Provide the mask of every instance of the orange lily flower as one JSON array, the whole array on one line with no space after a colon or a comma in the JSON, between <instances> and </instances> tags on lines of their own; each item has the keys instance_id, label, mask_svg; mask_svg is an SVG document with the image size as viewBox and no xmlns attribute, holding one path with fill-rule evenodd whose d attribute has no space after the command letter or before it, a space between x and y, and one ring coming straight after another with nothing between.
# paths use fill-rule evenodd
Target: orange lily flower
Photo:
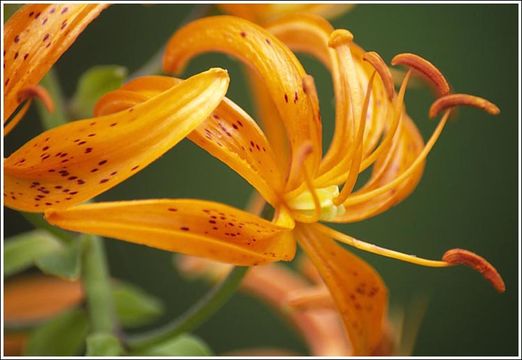
<instances>
[{"instance_id":1,"label":"orange lily flower","mask_svg":"<svg viewBox=\"0 0 522 360\"><path fill-rule=\"evenodd\" d=\"M409 195L421 177L426 157L438 138L454 106L466 104L484 108L491 113L498 113L498 108L485 100L467 95L449 95L449 86L440 72L429 62L411 54L402 54L394 58L394 63L406 65L423 75L435 85L440 97L433 105L432 112L446 111L434 133L425 145L414 124L405 112L403 101L411 69L396 94L387 67L376 53L367 53L352 43L352 34L345 30L335 30L323 19L309 15L285 17L264 29L244 19L228 16L211 17L194 21L177 31L169 41L164 58L164 69L169 72L180 71L190 58L207 51L219 51L237 57L251 68L255 81L257 97L262 106L266 135L251 117L230 100L224 99L211 116L188 136L191 140L228 165L248 181L275 211L273 220L269 221L244 211L210 201L183 199L166 199L99 203L45 211L45 217L50 223L69 230L87 232L237 265L252 266L280 260L292 260L297 241L317 268L330 292L341 315L355 355L372 354L383 338L387 299L387 289L379 274L368 264L337 244L335 240L374 253L425 266L440 267L464 264L476 269L500 291L504 291L504 284L499 274L486 260L473 253L458 249L448 251L441 260L428 260L385 249L353 238L322 225L320 221L347 222L359 221L383 212ZM336 101L336 130L328 152L322 157L320 107L312 77L308 75L290 49L308 52L324 63L332 72ZM178 81L168 77L146 77L129 83L102 98L96 106L95 113L101 116L116 116ZM373 164L373 171L367 183L354 193L354 186L359 174Z\"/></svg>"},{"instance_id":2,"label":"orange lily flower","mask_svg":"<svg viewBox=\"0 0 522 360\"><path fill-rule=\"evenodd\" d=\"M226 92L229 80L226 71L219 69L212 69L183 81L177 86L165 87L161 93L122 113L75 121L49 130L32 139L4 160L4 203L10 208L30 212L42 212L46 209L65 207L88 200L123 181L148 165L167 151L205 120L219 103ZM52 102L44 90L36 85L59 57L72 43L89 22L93 20L107 5L62 4L58 5L28 5L21 8L10 18L5 27L5 109L4 120L10 116L26 97L38 96ZM6 134L19 121L29 106L27 101L5 128Z\"/></svg>"}]
</instances>

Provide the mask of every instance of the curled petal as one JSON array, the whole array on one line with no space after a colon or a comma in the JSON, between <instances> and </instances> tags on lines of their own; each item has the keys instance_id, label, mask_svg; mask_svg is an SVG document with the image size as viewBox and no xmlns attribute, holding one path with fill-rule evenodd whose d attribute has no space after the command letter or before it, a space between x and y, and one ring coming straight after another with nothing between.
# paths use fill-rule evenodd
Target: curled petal
<instances>
[{"instance_id":1,"label":"curled petal","mask_svg":"<svg viewBox=\"0 0 522 360\"><path fill-rule=\"evenodd\" d=\"M45 216L48 222L65 229L101 235L169 251L203 257L237 265L251 266L279 260L291 260L295 252L295 242L289 229L274 224L249 213L217 203L205 201L180 199L176 200L153 200L113 202L81 205L64 209L53 209L46 211Z\"/></svg>"},{"instance_id":2,"label":"curled petal","mask_svg":"<svg viewBox=\"0 0 522 360\"><path fill-rule=\"evenodd\" d=\"M203 122L221 101L228 87L229 78L225 70L219 69L213 69L192 77L143 103L124 111L105 116L72 122L45 132L31 140L6 159L4 163L5 186L4 193L5 204L9 207L23 211L38 212L51 207L66 207L89 199L118 184L146 166L162 155Z\"/></svg>"},{"instance_id":3,"label":"curled petal","mask_svg":"<svg viewBox=\"0 0 522 360\"><path fill-rule=\"evenodd\" d=\"M364 51L353 42L349 42L349 53L354 62L347 63L345 53L339 60L335 50L329 47L330 34L335 30L327 21L320 17L309 14L293 14L284 17L270 23L266 28L294 51L304 52L318 59L331 71L334 88L336 113L335 118L335 130L332 141L327 152L320 165L320 177L316 178L316 185L322 187L338 184L345 181L350 159L347 155L350 150L350 118L351 114L349 97L351 96L347 78L348 74L355 74L351 79L354 87L364 89L372 72L373 68L362 60ZM383 85L379 83L374 86L364 132L363 153L367 154L376 144L386 124L388 109L391 105L386 98Z\"/></svg>"},{"instance_id":4,"label":"curled petal","mask_svg":"<svg viewBox=\"0 0 522 360\"><path fill-rule=\"evenodd\" d=\"M316 231L310 226L302 226L297 229L298 240L303 249L318 269L334 300L341 315L353 346L354 355L367 355L373 353L383 336L385 316L387 311L387 288L377 272L365 262L336 244L334 240Z\"/></svg>"},{"instance_id":5,"label":"curled petal","mask_svg":"<svg viewBox=\"0 0 522 360\"><path fill-rule=\"evenodd\" d=\"M4 58L5 63L4 82L4 119L8 118L20 103L17 97L20 90L32 85L36 85L50 69L59 58L71 45L90 22L94 20L109 4L65 4L34 4L23 6L5 23L4 40L5 51Z\"/></svg>"},{"instance_id":6,"label":"curled petal","mask_svg":"<svg viewBox=\"0 0 522 360\"><path fill-rule=\"evenodd\" d=\"M255 187L268 202L274 205L278 203L278 194L282 192L283 182L282 176L276 163L276 158L268 141L253 119L229 99L225 98L212 114L198 127L189 135L189 139L228 165ZM126 84L121 88L107 94L102 97L95 106L95 114L100 115L123 110L140 103L181 81L174 78L162 76L149 76L136 79Z\"/></svg>"},{"instance_id":7,"label":"curled petal","mask_svg":"<svg viewBox=\"0 0 522 360\"><path fill-rule=\"evenodd\" d=\"M303 89L302 83L305 73L301 65L295 56L289 49L270 33L254 24L239 18L227 16L220 16L201 19L193 22L182 28L173 35L167 45L163 63L166 72L179 72L192 57L205 52L214 51L223 52L236 57L255 70L266 85L271 98L279 113L280 117L284 123L292 152L292 162L297 161L296 153L301 144L307 141L312 143L314 150L313 154L308 158L306 165L313 176L318 166L322 153L321 138L321 125L313 112L312 102ZM295 174L289 173L286 187L289 191L296 188L303 180Z\"/></svg>"}]
</instances>

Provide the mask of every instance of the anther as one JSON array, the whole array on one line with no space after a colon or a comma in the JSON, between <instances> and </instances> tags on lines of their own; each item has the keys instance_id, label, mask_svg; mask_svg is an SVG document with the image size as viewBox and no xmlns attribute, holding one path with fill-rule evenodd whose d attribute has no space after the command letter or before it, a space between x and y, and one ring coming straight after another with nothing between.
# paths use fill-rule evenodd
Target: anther
<instances>
[{"instance_id":1,"label":"anther","mask_svg":"<svg viewBox=\"0 0 522 360\"><path fill-rule=\"evenodd\" d=\"M395 56L392 60L392 65L404 65L414 69L426 78L435 86L438 96L442 96L447 95L450 91L450 87L447 81L443 75L432 63L421 57L417 55L409 53L403 53Z\"/></svg>"},{"instance_id":2,"label":"anther","mask_svg":"<svg viewBox=\"0 0 522 360\"><path fill-rule=\"evenodd\" d=\"M363 56L363 60L367 61L378 73L382 81L388 96L390 100L394 97L395 91L394 93L394 88L392 76L390 71L388 67L383 60L379 54L373 51L369 51L371 52L366 52Z\"/></svg>"},{"instance_id":3,"label":"anther","mask_svg":"<svg viewBox=\"0 0 522 360\"><path fill-rule=\"evenodd\" d=\"M462 249L453 249L447 251L443 256L443 261L453 265L465 265L479 272L484 278L490 282L497 291L501 293L505 292L505 284L502 278L495 268L485 259L478 255L470 251Z\"/></svg>"},{"instance_id":4,"label":"anther","mask_svg":"<svg viewBox=\"0 0 522 360\"><path fill-rule=\"evenodd\" d=\"M500 109L496 105L485 99L476 96L465 94L451 94L438 98L431 106L429 112L429 117L433 118L439 114L440 112L453 107L462 105L475 107L483 110L492 115L497 115L500 113Z\"/></svg>"},{"instance_id":5,"label":"anther","mask_svg":"<svg viewBox=\"0 0 522 360\"><path fill-rule=\"evenodd\" d=\"M353 40L353 35L350 31L343 29L338 29L333 31L330 35L330 37L328 42L328 46L332 48L335 48L341 45L345 45L350 44Z\"/></svg>"}]
</instances>

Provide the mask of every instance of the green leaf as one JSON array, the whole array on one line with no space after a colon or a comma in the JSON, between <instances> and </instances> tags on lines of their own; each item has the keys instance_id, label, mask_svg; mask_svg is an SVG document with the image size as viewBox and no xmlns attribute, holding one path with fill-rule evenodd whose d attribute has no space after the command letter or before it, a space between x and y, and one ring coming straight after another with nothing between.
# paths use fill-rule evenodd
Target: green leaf
<instances>
[{"instance_id":1,"label":"green leaf","mask_svg":"<svg viewBox=\"0 0 522 360\"><path fill-rule=\"evenodd\" d=\"M159 317L163 313L164 309L163 305L160 300L154 297L133 285L119 281L113 285L113 297L115 302L116 312L121 325L127 328L137 327L148 324Z\"/></svg>"},{"instance_id":2,"label":"green leaf","mask_svg":"<svg viewBox=\"0 0 522 360\"><path fill-rule=\"evenodd\" d=\"M82 255L85 245L85 241L84 236L80 236L69 244L65 246L61 249L43 257L38 258L35 263L44 273L60 277L69 280L77 280L81 273L81 261Z\"/></svg>"},{"instance_id":3,"label":"green leaf","mask_svg":"<svg viewBox=\"0 0 522 360\"><path fill-rule=\"evenodd\" d=\"M95 333L88 336L87 341L87 356L117 356L123 354L123 349L118 338L111 334L107 333Z\"/></svg>"},{"instance_id":4,"label":"green leaf","mask_svg":"<svg viewBox=\"0 0 522 360\"><path fill-rule=\"evenodd\" d=\"M135 352L135 355L148 356L211 356L212 352L206 343L197 337L187 334L184 334L160 343L151 346Z\"/></svg>"},{"instance_id":5,"label":"green leaf","mask_svg":"<svg viewBox=\"0 0 522 360\"><path fill-rule=\"evenodd\" d=\"M71 112L77 117L92 117L94 105L101 96L108 92L119 88L123 83L127 75L127 70L125 67L113 65L102 65L93 67L82 74L78 83L76 91L71 101L70 108Z\"/></svg>"},{"instance_id":6,"label":"green leaf","mask_svg":"<svg viewBox=\"0 0 522 360\"><path fill-rule=\"evenodd\" d=\"M56 252L63 248L61 241L47 232L40 230L34 230L6 239L4 250L4 275L9 276L24 270L33 265L35 261L39 258Z\"/></svg>"},{"instance_id":7,"label":"green leaf","mask_svg":"<svg viewBox=\"0 0 522 360\"><path fill-rule=\"evenodd\" d=\"M83 309L74 309L61 314L38 327L32 332L28 340L24 355L43 356L47 355L62 356L69 356L79 354L84 344L88 331L88 321L86 313Z\"/></svg>"}]
</instances>

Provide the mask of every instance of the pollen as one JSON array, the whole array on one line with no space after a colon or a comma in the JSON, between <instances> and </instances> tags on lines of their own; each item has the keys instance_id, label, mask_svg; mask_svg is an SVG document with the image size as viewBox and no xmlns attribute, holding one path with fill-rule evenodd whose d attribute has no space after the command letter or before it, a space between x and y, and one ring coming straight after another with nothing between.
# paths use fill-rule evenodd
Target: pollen
<instances>
[{"instance_id":1,"label":"pollen","mask_svg":"<svg viewBox=\"0 0 522 360\"><path fill-rule=\"evenodd\" d=\"M442 96L446 95L450 92L450 88L449 84L440 70L436 67L430 62L423 58L417 55L410 53L403 53L395 56L392 60L392 65L404 65L411 68L415 70L422 75L434 85L437 92L438 96Z\"/></svg>"},{"instance_id":2,"label":"pollen","mask_svg":"<svg viewBox=\"0 0 522 360\"><path fill-rule=\"evenodd\" d=\"M438 98L431 106L429 112L429 117L433 118L439 114L442 111L452 107L464 105L465 106L471 106L476 108L481 109L492 115L497 115L500 113L500 109L496 105L489 101L483 98L471 95L465 94L451 94Z\"/></svg>"}]
</instances>

